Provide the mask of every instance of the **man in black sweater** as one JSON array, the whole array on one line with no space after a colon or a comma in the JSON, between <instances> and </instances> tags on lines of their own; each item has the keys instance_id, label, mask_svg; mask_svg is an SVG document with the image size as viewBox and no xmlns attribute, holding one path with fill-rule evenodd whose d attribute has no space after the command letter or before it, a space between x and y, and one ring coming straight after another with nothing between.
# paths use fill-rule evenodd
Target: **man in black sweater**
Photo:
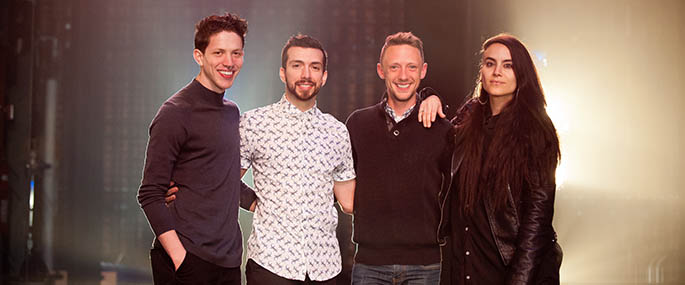
<instances>
[{"instance_id":1,"label":"man in black sweater","mask_svg":"<svg viewBox=\"0 0 685 285\"><path fill-rule=\"evenodd\" d=\"M443 176L440 168L447 142L446 138L450 125L448 121L439 118L431 128L425 128L418 121L417 89L427 70L427 65L424 61L422 43L419 38L410 33L397 33L386 38L377 67L378 76L385 80L386 88L383 101L373 106L355 111L347 120L353 151L357 181L354 203L354 241L358 244L352 276L352 284L401 284L414 281L418 284L438 284L441 258L437 234L440 218L440 193Z\"/></svg>"},{"instance_id":2,"label":"man in black sweater","mask_svg":"<svg viewBox=\"0 0 685 285\"><path fill-rule=\"evenodd\" d=\"M221 16L214 15L205 18L196 24L194 58L201 70L196 78L164 103L151 123L143 177L138 194L138 200L156 237L151 254L154 284L240 284L240 268L242 252L242 237L238 221L238 204L240 192L240 161L238 128L239 110L235 103L223 98L225 90L231 87L243 64L244 37L247 31L247 21L229 13ZM167 206L164 201L170 181L174 181L181 190L177 195L176 199Z\"/></svg>"}]
</instances>

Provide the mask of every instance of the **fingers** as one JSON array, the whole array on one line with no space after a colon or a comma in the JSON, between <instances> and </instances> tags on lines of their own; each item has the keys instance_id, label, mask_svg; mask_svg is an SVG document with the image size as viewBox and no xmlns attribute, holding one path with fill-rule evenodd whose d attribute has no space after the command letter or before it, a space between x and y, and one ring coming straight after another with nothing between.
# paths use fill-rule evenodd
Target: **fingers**
<instances>
[{"instance_id":1,"label":"fingers","mask_svg":"<svg viewBox=\"0 0 685 285\"><path fill-rule=\"evenodd\" d=\"M418 113L418 121L421 122L423 121L423 117L422 116L425 111L425 106L424 108L425 102L422 102L420 105Z\"/></svg>"},{"instance_id":2,"label":"fingers","mask_svg":"<svg viewBox=\"0 0 685 285\"><path fill-rule=\"evenodd\" d=\"M168 189L166 193L167 196L169 196L174 194L179 191L178 187L174 186L174 187Z\"/></svg>"},{"instance_id":3,"label":"fingers","mask_svg":"<svg viewBox=\"0 0 685 285\"><path fill-rule=\"evenodd\" d=\"M431 108L430 117L431 122L434 122L436 118L437 113L439 109L437 108Z\"/></svg>"},{"instance_id":4,"label":"fingers","mask_svg":"<svg viewBox=\"0 0 685 285\"><path fill-rule=\"evenodd\" d=\"M434 95L421 102L419 109L418 117L418 121L423 124L424 128L430 128L432 124L436 120L437 116L441 116L439 117L444 118L447 116L443 113L442 107L441 109L442 105L438 97Z\"/></svg>"},{"instance_id":5,"label":"fingers","mask_svg":"<svg viewBox=\"0 0 685 285\"><path fill-rule=\"evenodd\" d=\"M434 116L430 115L433 113L433 106L429 104L425 114L424 115L423 119L427 122L428 122L428 126L430 129L431 124L436 120L432 118Z\"/></svg>"},{"instance_id":6,"label":"fingers","mask_svg":"<svg viewBox=\"0 0 685 285\"><path fill-rule=\"evenodd\" d=\"M431 117L430 112L431 114L431 110L430 106L431 105L427 106L425 111L424 112L420 114L422 118L423 126L426 128L430 128L432 123Z\"/></svg>"},{"instance_id":7,"label":"fingers","mask_svg":"<svg viewBox=\"0 0 685 285\"><path fill-rule=\"evenodd\" d=\"M176 199L176 197L174 194L179 191L179 188L176 186L174 181L171 181L169 185L171 187L167 190L166 194L165 201L166 206L168 207L170 203Z\"/></svg>"},{"instance_id":8,"label":"fingers","mask_svg":"<svg viewBox=\"0 0 685 285\"><path fill-rule=\"evenodd\" d=\"M170 205L168 204L176 199L176 197L174 194L179 191L178 187L175 186L167 190L165 199L165 203L168 207Z\"/></svg>"},{"instance_id":9,"label":"fingers","mask_svg":"<svg viewBox=\"0 0 685 285\"><path fill-rule=\"evenodd\" d=\"M436 116L436 114L440 116L442 118L446 118L446 116L443 111L442 107L442 103L440 99L435 95L432 96L428 98L431 99L431 120L435 122Z\"/></svg>"},{"instance_id":10,"label":"fingers","mask_svg":"<svg viewBox=\"0 0 685 285\"><path fill-rule=\"evenodd\" d=\"M442 118L446 118L446 116L443 111L442 108L438 108L438 115Z\"/></svg>"},{"instance_id":11,"label":"fingers","mask_svg":"<svg viewBox=\"0 0 685 285\"><path fill-rule=\"evenodd\" d=\"M435 122L436 117L436 113L438 110L439 105L436 101L431 99L427 101L426 111L423 115L424 125L424 127L429 128L432 126L432 122Z\"/></svg>"},{"instance_id":12,"label":"fingers","mask_svg":"<svg viewBox=\"0 0 685 285\"><path fill-rule=\"evenodd\" d=\"M176 199L176 196L175 195L172 195L165 197L165 203L168 207L170 205L167 205Z\"/></svg>"}]
</instances>

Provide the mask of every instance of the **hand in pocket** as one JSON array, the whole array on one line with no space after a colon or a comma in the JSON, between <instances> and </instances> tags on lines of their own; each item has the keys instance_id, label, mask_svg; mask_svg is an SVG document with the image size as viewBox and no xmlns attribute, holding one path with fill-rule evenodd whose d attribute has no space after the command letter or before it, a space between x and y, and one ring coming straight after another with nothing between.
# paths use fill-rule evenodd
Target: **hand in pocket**
<instances>
[{"instance_id":1,"label":"hand in pocket","mask_svg":"<svg viewBox=\"0 0 685 285\"><path fill-rule=\"evenodd\" d=\"M198 282L197 278L200 276L197 276L194 264L195 258L196 257L189 252L186 252L185 258L183 260L176 270L175 274L176 280L182 284L193 284Z\"/></svg>"}]
</instances>

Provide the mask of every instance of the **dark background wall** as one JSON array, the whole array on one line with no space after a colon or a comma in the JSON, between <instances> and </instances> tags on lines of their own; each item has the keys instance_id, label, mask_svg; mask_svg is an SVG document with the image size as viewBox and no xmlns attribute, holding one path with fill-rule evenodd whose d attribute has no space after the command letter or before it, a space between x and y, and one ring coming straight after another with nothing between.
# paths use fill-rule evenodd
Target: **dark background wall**
<instances>
[{"instance_id":1,"label":"dark background wall","mask_svg":"<svg viewBox=\"0 0 685 285\"><path fill-rule=\"evenodd\" d=\"M474 87L481 41L500 32L513 32L526 41L534 54L562 140L565 182L560 181L555 222L565 254L562 283L634 283L663 282L676 284L685 281L683 235L682 170L685 154L677 146L685 141L682 120L683 60L679 52L685 42L685 34L676 28L684 25L685 4L675 0L647 2L611 0L598 4L591 1L473 1L356 0L335 2L308 0L270 1L156 1L10 0L0 2L0 163L0 282L21 282L66 272L70 284L92 284L101 278L101 271L117 271L120 284L149 283L148 250L153 236L135 197L140 180L149 123L161 103L199 72L192 58L194 22L209 14L234 11L249 20L245 64L235 85L225 95L239 104L242 112L277 101L284 89L278 77L281 48L289 36L301 32L321 39L329 54L329 79L319 96L319 108L344 121L352 110L378 102L384 87L374 68L385 36L398 31L412 31L423 39L429 69L423 85L436 88L454 111ZM341 215L339 235L344 248L343 257L348 266L354 249L349 242L350 216ZM639 97L650 95L667 105L648 112ZM244 237L250 232L252 214L240 211ZM663 131L652 131L653 119L662 117ZM626 161L619 157L641 158Z\"/></svg>"}]
</instances>

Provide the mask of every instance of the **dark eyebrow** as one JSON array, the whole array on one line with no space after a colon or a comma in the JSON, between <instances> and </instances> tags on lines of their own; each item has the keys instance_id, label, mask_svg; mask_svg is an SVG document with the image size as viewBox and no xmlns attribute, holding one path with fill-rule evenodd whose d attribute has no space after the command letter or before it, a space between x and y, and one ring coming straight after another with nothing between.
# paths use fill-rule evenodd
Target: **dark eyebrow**
<instances>
[{"instance_id":1,"label":"dark eyebrow","mask_svg":"<svg viewBox=\"0 0 685 285\"><path fill-rule=\"evenodd\" d=\"M296 63L304 65L305 64L304 61L300 60L293 60L289 62L289 64ZM310 64L312 65L323 65L323 63L318 61L315 61Z\"/></svg>"},{"instance_id":2,"label":"dark eyebrow","mask_svg":"<svg viewBox=\"0 0 685 285\"><path fill-rule=\"evenodd\" d=\"M487 57L486 56L485 61L489 60L493 61L497 62L496 61L494 58L491 57ZM503 63L512 62L513 62L512 59L507 59L503 61Z\"/></svg>"}]
</instances>

